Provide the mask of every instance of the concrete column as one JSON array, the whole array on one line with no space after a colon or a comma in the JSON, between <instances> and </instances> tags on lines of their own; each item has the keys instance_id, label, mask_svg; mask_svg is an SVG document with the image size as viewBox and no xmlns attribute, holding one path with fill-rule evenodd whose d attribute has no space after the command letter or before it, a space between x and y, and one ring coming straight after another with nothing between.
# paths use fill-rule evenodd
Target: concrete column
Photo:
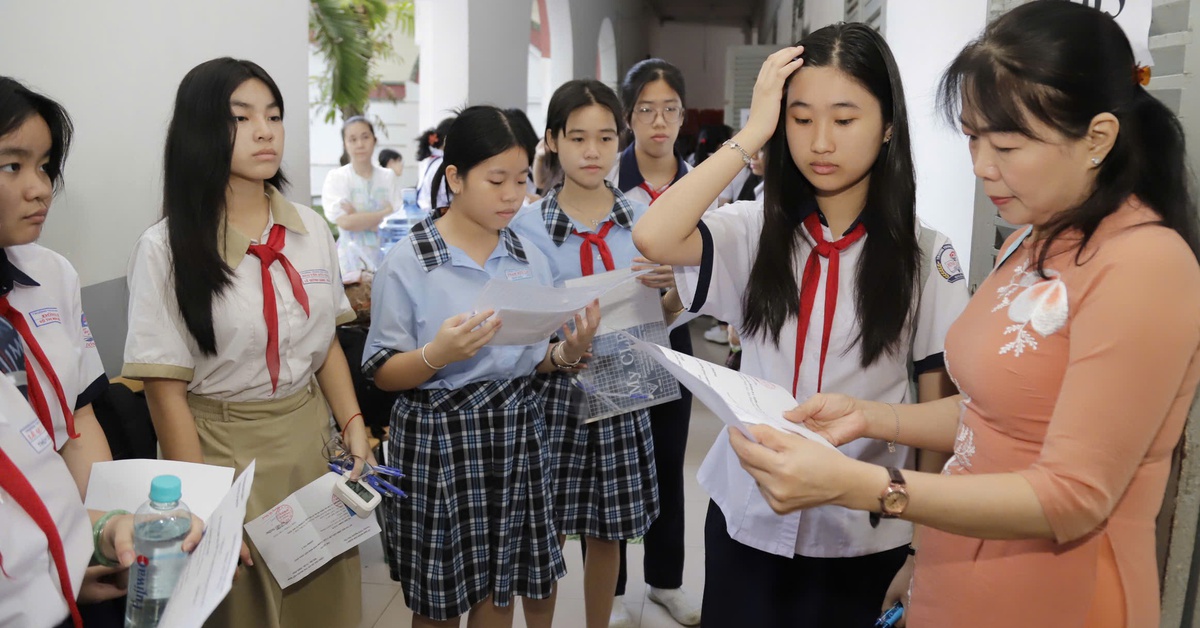
<instances>
[{"instance_id":1,"label":"concrete column","mask_svg":"<svg viewBox=\"0 0 1200 628\"><path fill-rule=\"evenodd\" d=\"M988 0L923 0L919 3L893 0L886 3L885 14L887 39L899 67L906 95L917 177L917 212L921 220L949 236L958 253L958 257L969 277L975 202L975 182L966 140L959 130L948 125L935 109L935 91L942 72L965 45L980 34L986 23Z\"/></svg>"},{"instance_id":2,"label":"concrete column","mask_svg":"<svg viewBox=\"0 0 1200 628\"><path fill-rule=\"evenodd\" d=\"M525 107L528 76L527 62L531 7L530 0L417 0L417 35L421 53L420 72L422 85L419 118L421 128L428 128L464 105L488 104L504 107Z\"/></svg>"}]
</instances>

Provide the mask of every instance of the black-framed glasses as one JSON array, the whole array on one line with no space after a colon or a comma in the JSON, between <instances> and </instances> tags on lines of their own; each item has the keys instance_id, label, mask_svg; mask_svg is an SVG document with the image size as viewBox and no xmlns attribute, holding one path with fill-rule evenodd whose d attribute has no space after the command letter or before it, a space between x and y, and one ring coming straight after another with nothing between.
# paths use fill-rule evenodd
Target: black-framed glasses
<instances>
[{"instance_id":1,"label":"black-framed glasses","mask_svg":"<svg viewBox=\"0 0 1200 628\"><path fill-rule=\"evenodd\" d=\"M660 113L667 124L673 124L678 122L682 119L683 111L682 107L676 106L666 106L661 109L645 106L639 106L634 111L634 117L640 122L644 124L652 124Z\"/></svg>"}]
</instances>

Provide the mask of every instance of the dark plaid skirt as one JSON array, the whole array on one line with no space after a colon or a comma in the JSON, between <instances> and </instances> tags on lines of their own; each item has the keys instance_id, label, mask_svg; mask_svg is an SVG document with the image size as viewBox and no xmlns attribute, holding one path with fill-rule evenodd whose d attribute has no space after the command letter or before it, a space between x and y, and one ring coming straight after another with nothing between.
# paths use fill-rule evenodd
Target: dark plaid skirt
<instances>
[{"instance_id":1,"label":"dark plaid skirt","mask_svg":"<svg viewBox=\"0 0 1200 628\"><path fill-rule=\"evenodd\" d=\"M456 390L416 390L403 393L393 409L389 450L393 461L406 473L401 486L409 498L390 501L386 512L394 558L392 576L401 582L408 607L415 613L438 621L460 616L491 595L494 604L507 607L515 596L543 599L551 594L554 582L566 574L552 515L551 482L543 457L547 432L539 397L533 393L528 377L508 382L481 382Z\"/></svg>"},{"instance_id":2,"label":"dark plaid skirt","mask_svg":"<svg viewBox=\"0 0 1200 628\"><path fill-rule=\"evenodd\" d=\"M573 396L582 394L571 382L568 376L556 374L534 376L534 386L544 399L546 420L549 429L548 466L552 470L555 522L560 533L581 535L608 540L624 540L642 536L659 514L658 482L648 410L642 410L584 424L579 415L579 404L571 402Z\"/></svg>"}]
</instances>

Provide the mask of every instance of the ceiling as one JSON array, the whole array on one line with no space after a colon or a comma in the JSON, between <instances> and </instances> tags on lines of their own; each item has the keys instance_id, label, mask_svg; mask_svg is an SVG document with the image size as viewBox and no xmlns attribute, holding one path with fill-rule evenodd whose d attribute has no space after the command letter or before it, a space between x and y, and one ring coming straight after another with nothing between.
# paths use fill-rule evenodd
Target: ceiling
<instances>
[{"instance_id":1,"label":"ceiling","mask_svg":"<svg viewBox=\"0 0 1200 628\"><path fill-rule=\"evenodd\" d=\"M744 26L752 24L766 0L646 0L652 11L662 20L695 23L703 23L736 26Z\"/></svg>"}]
</instances>

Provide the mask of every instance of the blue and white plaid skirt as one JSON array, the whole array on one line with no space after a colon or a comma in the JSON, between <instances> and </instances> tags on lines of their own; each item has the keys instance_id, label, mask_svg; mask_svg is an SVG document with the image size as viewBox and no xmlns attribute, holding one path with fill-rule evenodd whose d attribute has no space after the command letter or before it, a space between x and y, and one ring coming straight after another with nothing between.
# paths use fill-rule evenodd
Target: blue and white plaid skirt
<instances>
[{"instance_id":1,"label":"blue and white plaid skirt","mask_svg":"<svg viewBox=\"0 0 1200 628\"><path fill-rule=\"evenodd\" d=\"M528 377L509 381L478 382L457 390L418 390L403 392L393 408L389 449L392 459L406 474L401 487L410 497L390 501L386 515L394 557L391 576L401 582L408 607L415 613L439 621L461 616L490 595L497 606L508 606L516 595L538 599L549 598L555 582L566 572L552 516L551 483L544 457L546 430L540 397L533 393Z\"/></svg>"},{"instance_id":2,"label":"blue and white plaid skirt","mask_svg":"<svg viewBox=\"0 0 1200 628\"><path fill-rule=\"evenodd\" d=\"M579 404L571 401L573 397L582 394L571 382L567 375L556 374L534 375L534 387L543 398L549 435L547 460L552 473L555 521L559 532L610 540L625 540L643 535L659 514L658 482L648 410L642 410L588 423L581 421Z\"/></svg>"}]
</instances>

